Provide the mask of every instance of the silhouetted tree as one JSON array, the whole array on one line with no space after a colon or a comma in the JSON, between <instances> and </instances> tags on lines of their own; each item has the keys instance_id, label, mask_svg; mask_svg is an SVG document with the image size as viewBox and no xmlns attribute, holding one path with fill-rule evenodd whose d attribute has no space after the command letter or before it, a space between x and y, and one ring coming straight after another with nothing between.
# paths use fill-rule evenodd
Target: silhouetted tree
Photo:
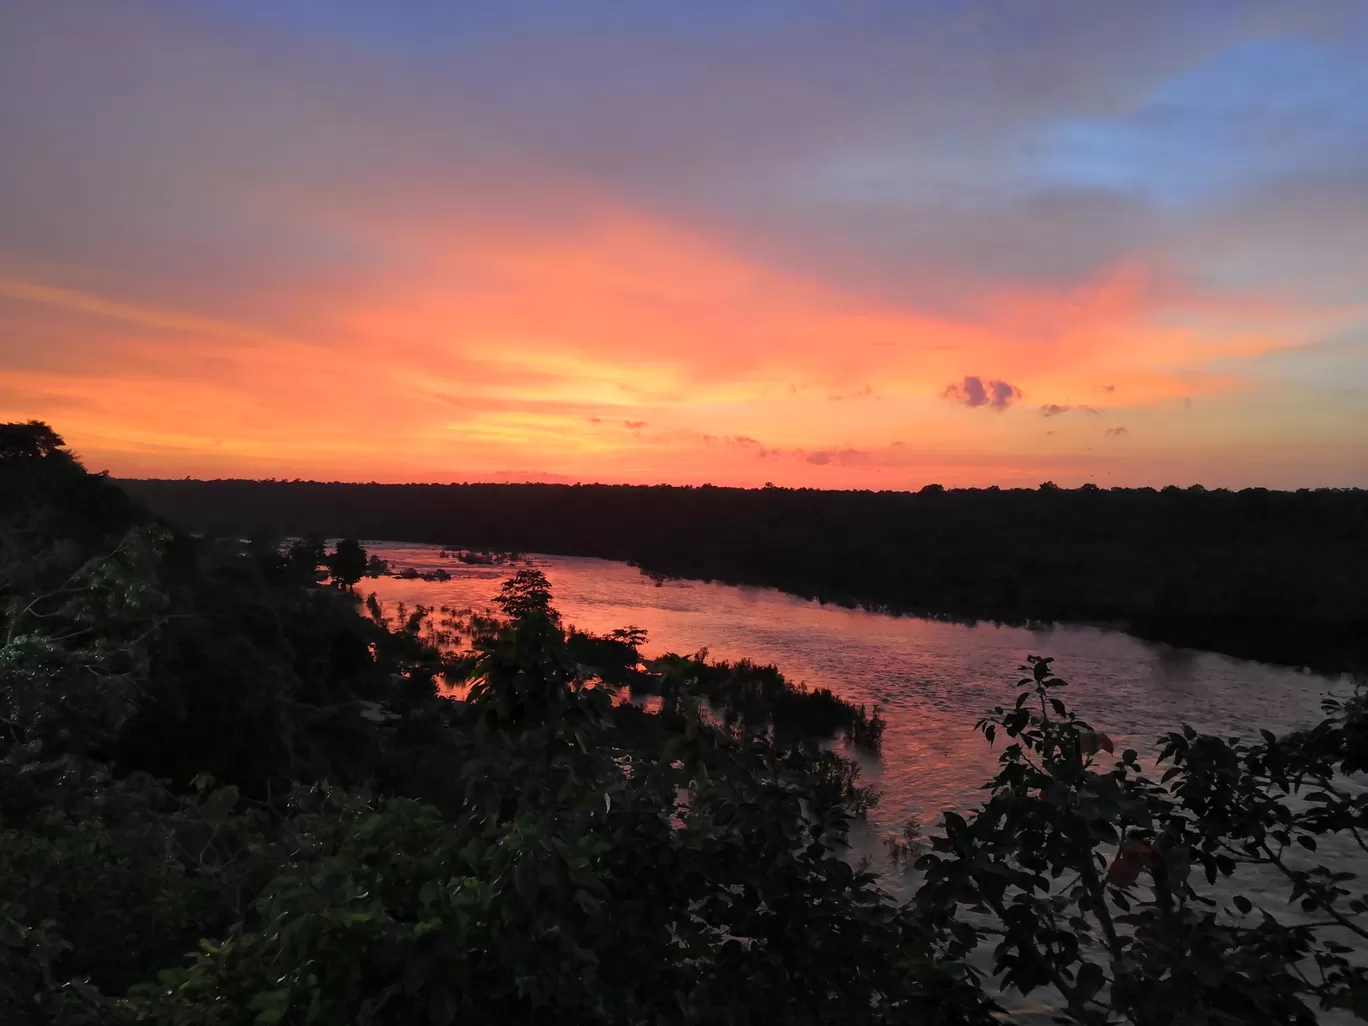
<instances>
[{"instance_id":1,"label":"silhouetted tree","mask_svg":"<svg viewBox=\"0 0 1368 1026\"><path fill-rule=\"evenodd\" d=\"M326 546L322 538L317 535L310 535L292 541L286 553L292 571L297 578L311 582L316 581L318 569L327 559Z\"/></svg>"},{"instance_id":2,"label":"silhouetted tree","mask_svg":"<svg viewBox=\"0 0 1368 1026\"><path fill-rule=\"evenodd\" d=\"M262 567L279 568L283 561L280 549L280 539L278 534L266 524L259 524L251 530L247 537L247 551Z\"/></svg>"},{"instance_id":3,"label":"silhouetted tree","mask_svg":"<svg viewBox=\"0 0 1368 1026\"><path fill-rule=\"evenodd\" d=\"M34 420L26 423L16 423L0 424L0 461L47 458L61 452L66 442L47 424Z\"/></svg>"},{"instance_id":4,"label":"silhouetted tree","mask_svg":"<svg viewBox=\"0 0 1368 1026\"><path fill-rule=\"evenodd\" d=\"M367 553L363 546L355 539L342 539L337 542L335 550L328 559L328 566L335 584L351 589L367 571Z\"/></svg>"}]
</instances>

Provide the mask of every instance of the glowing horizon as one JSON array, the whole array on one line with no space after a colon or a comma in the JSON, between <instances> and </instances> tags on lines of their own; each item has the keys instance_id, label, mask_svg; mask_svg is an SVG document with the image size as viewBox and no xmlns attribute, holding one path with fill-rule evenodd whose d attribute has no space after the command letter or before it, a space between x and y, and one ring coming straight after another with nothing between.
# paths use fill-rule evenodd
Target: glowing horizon
<instances>
[{"instance_id":1,"label":"glowing horizon","mask_svg":"<svg viewBox=\"0 0 1368 1026\"><path fill-rule=\"evenodd\" d=\"M92 467L122 477L264 477L370 481L548 480L879 488L1000 484L1368 486L1368 150L1368 17L1335 3L1192 20L1178 3L1123 14L1088 5L1029 15L1006 2L981 25L920 7L915 17L814 3L750 14L705 2L685 13L593 2L572 22L545 8L526 19L428 9L378 21L362 7L203 2L179 8L90 8L76 21L42 5L0 16L0 80L29 102L0 108L0 128L19 156L0 184L0 419L46 419ZM1046 28L1080 32L1070 49Z\"/></svg>"}]
</instances>

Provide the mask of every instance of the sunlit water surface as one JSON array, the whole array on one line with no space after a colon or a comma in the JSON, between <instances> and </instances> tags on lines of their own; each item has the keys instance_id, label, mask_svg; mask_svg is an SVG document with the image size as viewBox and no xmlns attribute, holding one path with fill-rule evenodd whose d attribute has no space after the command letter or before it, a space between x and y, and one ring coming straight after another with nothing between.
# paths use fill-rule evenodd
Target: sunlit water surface
<instances>
[{"instance_id":1,"label":"sunlit water surface","mask_svg":"<svg viewBox=\"0 0 1368 1026\"><path fill-rule=\"evenodd\" d=\"M930 824L943 808L969 808L978 801L977 789L993 772L997 754L972 727L993 706L1012 702L1027 654L1054 656L1056 673L1071 682L1065 698L1121 748L1148 752L1156 736L1187 722L1201 730L1250 735L1265 726L1278 732L1316 722L1322 696L1346 691L1346 683L1295 670L1148 643L1118 632L1077 625L1031 630L982 624L971 626L833 607L768 589L672 580L660 586L627 564L590 558L534 556L529 561L546 574L565 622L596 633L633 625L649 632L646 654L691 653L706 647L712 658L772 662L792 681L827 687L853 702L879 705L888 723L881 760L862 760L864 782L877 784L883 796L863 841L877 863L883 846L870 842L914 818ZM368 578L357 592L373 592L391 613L397 605L486 609L511 571L508 567L469 566L440 556L437 547L371 542L370 549L398 567L449 571L450 582Z\"/></svg>"}]
</instances>

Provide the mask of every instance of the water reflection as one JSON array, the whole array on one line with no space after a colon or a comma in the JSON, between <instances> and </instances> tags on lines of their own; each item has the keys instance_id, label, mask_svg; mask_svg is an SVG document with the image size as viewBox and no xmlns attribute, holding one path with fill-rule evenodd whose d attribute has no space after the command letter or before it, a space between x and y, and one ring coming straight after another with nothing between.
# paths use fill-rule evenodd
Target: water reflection
<instances>
[{"instance_id":1,"label":"water reflection","mask_svg":"<svg viewBox=\"0 0 1368 1026\"><path fill-rule=\"evenodd\" d=\"M997 756L973 730L974 722L994 707L1014 700L1019 667L1029 653L1054 656L1056 670L1070 682L1068 700L1121 747L1133 747L1145 754L1156 735L1188 722L1202 730L1250 734L1264 726L1279 732L1316 721L1321 697L1337 683L1327 678L1217 655L1150 644L1114 631L1078 626L1031 629L947 623L826 606L766 589L671 581L660 586L625 564L587 558L532 557L532 562L548 576L565 622L596 633L633 625L649 631L648 656L707 648L712 657L773 662L792 680L829 688L851 701L882 705L887 723L882 761L861 760L866 779L881 787L884 799L856 840L876 864L888 869L881 839L913 818L929 823L944 809L975 805L979 786L992 772ZM357 591L373 591L391 614L397 605L485 609L510 571L507 567L470 566L439 557L439 548L399 544L367 544L396 568L447 569L452 579L440 582L386 578L363 581Z\"/></svg>"}]
</instances>

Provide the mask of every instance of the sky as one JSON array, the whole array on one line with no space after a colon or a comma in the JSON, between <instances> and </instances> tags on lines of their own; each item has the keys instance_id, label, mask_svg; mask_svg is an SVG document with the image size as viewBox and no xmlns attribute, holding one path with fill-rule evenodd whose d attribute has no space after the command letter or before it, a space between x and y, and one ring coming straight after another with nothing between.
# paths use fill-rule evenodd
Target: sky
<instances>
[{"instance_id":1,"label":"sky","mask_svg":"<svg viewBox=\"0 0 1368 1026\"><path fill-rule=\"evenodd\" d=\"M129 477L262 477L376 481L546 480L891 489L975 485L1368 486L1368 5L1361 0L896 0L517 0L389 3L346 0L12 0L0 6L0 420L47 420L91 468Z\"/></svg>"}]
</instances>

